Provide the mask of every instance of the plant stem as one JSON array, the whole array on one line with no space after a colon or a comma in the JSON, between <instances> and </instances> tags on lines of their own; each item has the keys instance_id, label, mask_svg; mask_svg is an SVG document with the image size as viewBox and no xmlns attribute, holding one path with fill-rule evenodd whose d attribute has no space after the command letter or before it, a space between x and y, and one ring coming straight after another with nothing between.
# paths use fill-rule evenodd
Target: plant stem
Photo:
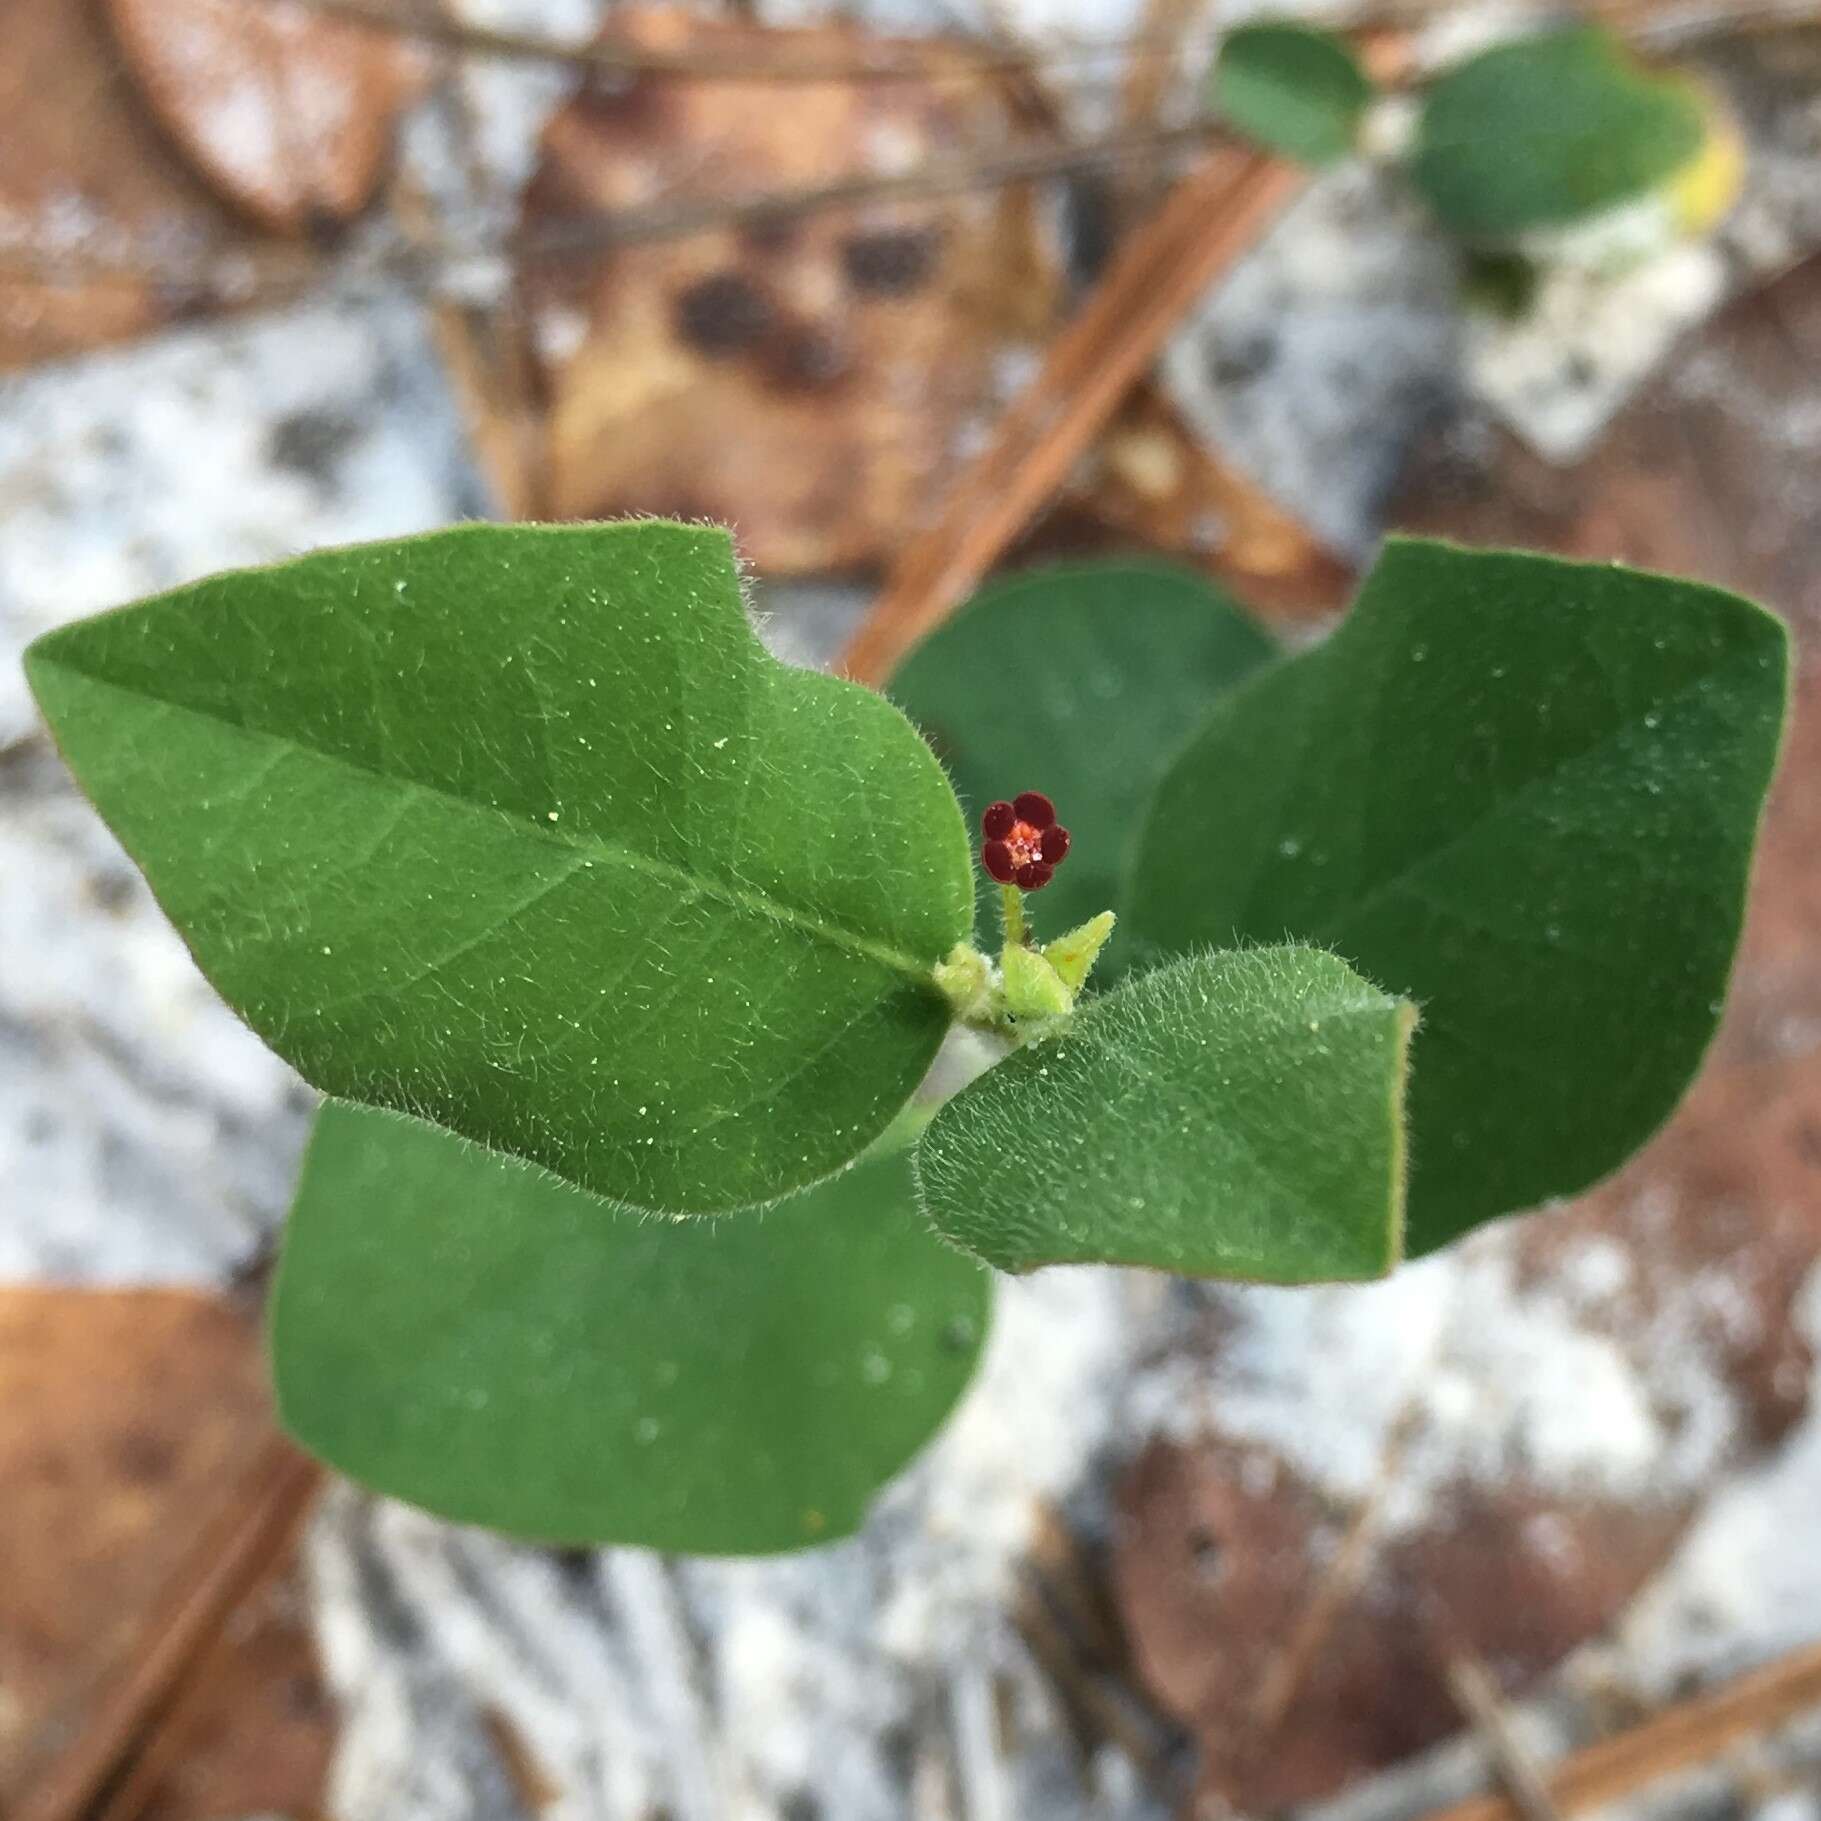
<instances>
[{"instance_id":1,"label":"plant stem","mask_svg":"<svg viewBox=\"0 0 1821 1821\"><path fill-rule=\"evenodd\" d=\"M1024 914L1023 895L1017 886L1008 884L1001 887L1002 910L1005 933L1005 944L1008 949L1025 945L1028 941L1029 933Z\"/></svg>"}]
</instances>

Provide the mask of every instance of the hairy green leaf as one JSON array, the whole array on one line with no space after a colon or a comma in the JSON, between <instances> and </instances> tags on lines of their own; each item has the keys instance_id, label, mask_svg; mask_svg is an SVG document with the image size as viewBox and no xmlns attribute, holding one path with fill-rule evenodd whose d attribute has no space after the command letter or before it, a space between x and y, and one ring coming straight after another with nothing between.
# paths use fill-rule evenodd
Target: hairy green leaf
<instances>
[{"instance_id":1,"label":"hairy green leaf","mask_svg":"<svg viewBox=\"0 0 1821 1821\"><path fill-rule=\"evenodd\" d=\"M1261 146L1308 165L1321 167L1353 152L1363 114L1374 96L1373 86L1346 41L1333 33L1289 24L1263 23L1239 27L1223 39L1213 73L1210 98L1223 123Z\"/></svg>"},{"instance_id":2,"label":"hairy green leaf","mask_svg":"<svg viewBox=\"0 0 1821 1821\"><path fill-rule=\"evenodd\" d=\"M1388 545L1348 619L1323 646L1283 662L1226 697L1159 789L1141 842L1128 911L1140 942L1156 953L1289 934L1324 945L1422 1009L1411 1084L1410 1248L1426 1252L1490 1217L1581 1189L1615 1168L1666 1116L1688 1084L1714 1029L1739 931L1755 831L1777 751L1787 685L1786 633L1774 616L1720 589L1604 566L1401 540Z\"/></svg>"},{"instance_id":3,"label":"hairy green leaf","mask_svg":"<svg viewBox=\"0 0 1821 1821\"><path fill-rule=\"evenodd\" d=\"M1700 99L1685 79L1644 70L1615 36L1597 25L1574 25L1499 45L1462 63L1438 79L1425 97L1410 173L1442 224L1467 237L1493 238L1578 220L1640 195L1697 157L1706 131Z\"/></svg>"},{"instance_id":4,"label":"hairy green leaf","mask_svg":"<svg viewBox=\"0 0 1821 1821\"><path fill-rule=\"evenodd\" d=\"M614 1209L542 1172L399 1116L331 1102L320 1114L285 1243L272 1322L281 1416L303 1445L363 1482L445 1516L551 1542L632 1544L700 1553L768 1553L832 1539L858 1528L872 1494L926 1442L970 1382L988 1320L991 1276L936 1238L916 1210L906 1152L870 1158L798 1197L742 1219L665 1222Z\"/></svg>"},{"instance_id":5,"label":"hairy green leaf","mask_svg":"<svg viewBox=\"0 0 1821 1821\"><path fill-rule=\"evenodd\" d=\"M1044 935L1054 936L1112 906L1119 896L1141 812L1170 757L1200 724L1217 695L1273 655L1270 639L1227 596L1191 571L1156 562L1116 561L1042 568L991 585L909 654L889 683L888 692L923 729L950 772L974 830L986 804L1032 787L1051 795L1074 840L1066 862L1028 908ZM983 896L979 940L998 946L996 898ZM1096 971L1103 983L1117 972L1123 947L1116 932Z\"/></svg>"},{"instance_id":6,"label":"hairy green leaf","mask_svg":"<svg viewBox=\"0 0 1821 1821\"><path fill-rule=\"evenodd\" d=\"M1335 957L1307 947L1234 950L1171 963L1084 1004L1065 1034L1016 1051L942 1107L917 1149L917 1171L926 1207L941 1232L1001 1268L1018 1272L1053 1262L1107 1262L1156 1266L1188 1274L1283 1283L1382 1276L1399 1257L1402 1217L1404 1059L1414 1011L1366 983Z\"/></svg>"},{"instance_id":7,"label":"hairy green leaf","mask_svg":"<svg viewBox=\"0 0 1821 1821\"><path fill-rule=\"evenodd\" d=\"M219 577L46 635L27 655L30 681L75 773L135 859L215 987L266 1041L326 1093L415 1113L623 1203L701 1213L760 1203L830 1173L882 1131L933 1057L949 1018L927 974L972 922L969 840L941 771L900 713L865 690L772 661L747 625L727 536L672 523L588 527L467 527Z\"/></svg>"}]
</instances>

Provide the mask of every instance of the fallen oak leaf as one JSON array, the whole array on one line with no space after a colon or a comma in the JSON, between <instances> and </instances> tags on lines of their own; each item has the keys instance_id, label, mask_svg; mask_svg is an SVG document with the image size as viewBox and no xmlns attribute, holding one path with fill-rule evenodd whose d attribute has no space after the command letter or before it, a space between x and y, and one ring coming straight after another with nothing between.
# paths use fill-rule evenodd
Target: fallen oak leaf
<instances>
[{"instance_id":1,"label":"fallen oak leaf","mask_svg":"<svg viewBox=\"0 0 1821 1821\"><path fill-rule=\"evenodd\" d=\"M0 1738L0 1806L10 1812L82 1743L118 1688L157 1640L161 1604L204 1528L225 1506L237 1475L272 1430L258 1325L224 1298L171 1290L109 1291L37 1286L0 1289L0 1401L8 1415L0 1441L0 1557L8 1566L0 1620L0 1685L8 1696Z\"/></svg>"},{"instance_id":2,"label":"fallen oak leaf","mask_svg":"<svg viewBox=\"0 0 1821 1821\"><path fill-rule=\"evenodd\" d=\"M559 244L580 226L663 199L680 210L915 170L953 155L996 156L1020 143L1014 108L975 50L928 43L929 75L887 83L691 79L656 73L591 80L551 120L522 208L524 294L548 416L549 511L556 517L601 517L643 512L732 523L755 566L770 573L826 572L877 563L928 506L990 391L995 364L1046 331L1060 291L1060 261L1029 185L929 198L899 197L742 226L730 220L665 242L580 254ZM897 47L848 25L781 30L653 8L618 12L601 44L648 55L840 62Z\"/></svg>"},{"instance_id":3,"label":"fallen oak leaf","mask_svg":"<svg viewBox=\"0 0 1821 1821\"><path fill-rule=\"evenodd\" d=\"M428 73L425 58L401 37L323 14L297 0L107 0L107 14L118 43L155 117L187 158L220 194L261 226L278 234L307 235L347 222L368 206L385 174L397 121Z\"/></svg>"},{"instance_id":4,"label":"fallen oak leaf","mask_svg":"<svg viewBox=\"0 0 1821 1821\"><path fill-rule=\"evenodd\" d=\"M138 105L107 31L86 5L43 5L40 0L0 0L0 117L6 121L5 157L0 158L0 373L133 338L230 301L195 283L194 274L219 265L235 249L237 225L215 197L165 144Z\"/></svg>"}]
</instances>

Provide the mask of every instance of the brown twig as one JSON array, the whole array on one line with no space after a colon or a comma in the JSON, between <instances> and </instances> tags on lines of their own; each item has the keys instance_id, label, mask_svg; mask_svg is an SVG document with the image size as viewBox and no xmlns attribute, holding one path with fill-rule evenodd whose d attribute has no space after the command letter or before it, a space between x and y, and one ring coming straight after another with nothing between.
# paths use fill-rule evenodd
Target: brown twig
<instances>
[{"instance_id":1,"label":"brown twig","mask_svg":"<svg viewBox=\"0 0 1821 1821\"><path fill-rule=\"evenodd\" d=\"M692 49L675 51L610 42L577 43L532 33L487 27L425 11L402 12L380 0L299 0L324 14L464 54L620 75L655 74L728 81L934 81L963 79L974 74L1034 69L1057 73L1074 64L1100 64L1122 58L1126 72L1137 62L1168 62L1180 47L1176 27L1099 37L1075 33L1045 45L981 44L973 48L968 70L957 69L950 45L925 47L900 41L840 55ZM1737 32L1761 32L1815 21L1815 0L1693 0L1674 5L1662 0L1617 0L1606 20L1642 47L1662 49ZM1347 30L1402 33L1425 24L1438 8L1419 4L1328 5L1307 16L1307 22ZM1535 9L1538 21L1554 18L1560 10L1540 0Z\"/></svg>"},{"instance_id":2,"label":"brown twig","mask_svg":"<svg viewBox=\"0 0 1821 1821\"><path fill-rule=\"evenodd\" d=\"M458 297L435 300L429 305L430 328L462 411L478 467L505 518L513 520L551 517L549 468L533 369L530 331L515 273L513 283L500 294L473 302ZM467 207L482 219L498 218L511 204L481 152L482 124L464 81L464 64L454 47L441 47L441 84L458 145ZM393 181L392 216L420 257L426 257L438 231L432 199L406 169ZM436 19L459 25L453 0L432 0Z\"/></svg>"},{"instance_id":3,"label":"brown twig","mask_svg":"<svg viewBox=\"0 0 1821 1821\"><path fill-rule=\"evenodd\" d=\"M682 238L706 231L775 224L827 209L851 208L886 200L917 200L1002 187L1205 144L1217 131L1205 121L1139 134L1117 134L1020 150L994 158L936 158L913 170L680 204L670 203L561 220L504 248L465 246L432 236L394 246L369 259L352 259L333 269L344 278L402 282L431 291L441 271L493 257L552 261L591 256L610 248ZM237 306L278 302L324 279L325 268L316 254L280 247L234 255L211 292L209 273L192 263L178 269L65 252L50 254L0 246L0 276L63 283L182 286Z\"/></svg>"},{"instance_id":4,"label":"brown twig","mask_svg":"<svg viewBox=\"0 0 1821 1821\"><path fill-rule=\"evenodd\" d=\"M1257 1751L1269 1748L1330 1634L1338 1614L1363 1581L1382 1512L1401 1471L1406 1452L1422 1419L1421 1405L1413 1397L1407 1401L1392 1424L1381 1451L1373 1483L1360 1502L1341 1541L1285 1643L1262 1674L1252 1706L1252 1737Z\"/></svg>"},{"instance_id":5,"label":"brown twig","mask_svg":"<svg viewBox=\"0 0 1821 1821\"><path fill-rule=\"evenodd\" d=\"M1821 1643L1796 1651L1721 1688L1686 1700L1620 1735L1583 1748L1566 1759L1547 1779L1548 1798L1562 1815L1573 1815L1612 1804L1671 1774L1707 1763L1736 1743L1765 1735L1821 1704ZM1524 1821L1518 1806L1507 1795L1482 1795L1433 1813L1428 1821Z\"/></svg>"},{"instance_id":6,"label":"brown twig","mask_svg":"<svg viewBox=\"0 0 1821 1821\"><path fill-rule=\"evenodd\" d=\"M1274 1748L1280 1730L1347 1602L1355 1595L1365 1576L1382 1514L1401 1473L1406 1455L1424 1420L1423 1406L1414 1392L1403 1403L1387 1430L1372 1482L1353 1513L1347 1529L1282 1647L1266 1665L1251 1704L1249 1732L1243 1749L1251 1760Z\"/></svg>"},{"instance_id":7,"label":"brown twig","mask_svg":"<svg viewBox=\"0 0 1821 1821\"><path fill-rule=\"evenodd\" d=\"M275 1572L322 1482L322 1469L274 1432L241 1483L234 1488L215 1521L205 1529L145 1628L146 1648L102 1702L74 1746L27 1794L9 1821L82 1821L115 1781L124 1776L227 1619L253 1589Z\"/></svg>"},{"instance_id":8,"label":"brown twig","mask_svg":"<svg viewBox=\"0 0 1821 1821\"><path fill-rule=\"evenodd\" d=\"M1054 1688L1075 1730L1085 1759L1106 1740L1117 1745L1158 1799L1173 1803L1181 1793L1181 1737L1147 1700L1132 1673L1123 1635L1102 1576L1097 1573L1080 1541L1055 1506L1038 1506L1031 1546L1012 1608L1013 1626Z\"/></svg>"},{"instance_id":9,"label":"brown twig","mask_svg":"<svg viewBox=\"0 0 1821 1821\"><path fill-rule=\"evenodd\" d=\"M1253 1735L1262 1751L1275 1737L1327 1639L1342 1608L1353 1597L1365 1575L1388 1481L1383 1481L1360 1506L1282 1650L1275 1655L1258 1684L1252 1707Z\"/></svg>"},{"instance_id":10,"label":"brown twig","mask_svg":"<svg viewBox=\"0 0 1821 1821\"><path fill-rule=\"evenodd\" d=\"M267 307L292 302L330 277L401 284L421 292L434 292L446 270L519 255L549 260L590 255L610 247L661 241L719 229L772 224L830 208L855 207L882 200L913 200L1026 182L1149 158L1220 137L1218 123L1205 118L1166 128L1054 143L989 159L945 158L908 173L854 178L748 197L668 204L552 223L520 245L461 244L439 237L330 265L311 249L238 246L170 263L0 243L0 282L65 286L170 287L194 303L214 307ZM378 28L419 35L480 54L534 56L562 63L619 59L591 47L509 42L513 36L421 17L393 17L361 0L305 0L328 10L350 10ZM1666 18L1638 5L1634 30L1639 42L1658 36L1684 40L1821 16L1817 0L1753 0L1738 10L1699 5ZM1395 82L1406 74L1408 43L1393 25L1378 25L1365 42L1380 75ZM1043 58L1021 53L1005 66L1029 70ZM992 57L970 66L975 75L994 66ZM707 70L679 65L678 73L705 74Z\"/></svg>"},{"instance_id":11,"label":"brown twig","mask_svg":"<svg viewBox=\"0 0 1821 1821\"><path fill-rule=\"evenodd\" d=\"M487 27L426 13L406 14L372 0L301 0L312 10L352 23L466 53L502 60L564 66L592 73L627 75L653 74L722 81L790 83L953 80L1074 60L1101 61L1148 54L1139 37L1078 38L1047 48L984 44L968 45L965 65L956 62L956 40L932 40L927 47L900 39L837 54L740 48L671 50L604 39L580 44L537 34Z\"/></svg>"},{"instance_id":12,"label":"brown twig","mask_svg":"<svg viewBox=\"0 0 1821 1821\"><path fill-rule=\"evenodd\" d=\"M859 175L821 184L738 197L726 197L548 222L515 245L520 257L540 260L588 254L635 240L673 238L709 229L765 226L812 211L896 200L934 198L982 188L997 188L1198 145L1223 136L1213 122L1205 118L1175 126L1029 147L987 157L968 155L933 158L904 173Z\"/></svg>"},{"instance_id":13,"label":"brown twig","mask_svg":"<svg viewBox=\"0 0 1821 1821\"><path fill-rule=\"evenodd\" d=\"M990 445L958 478L933 523L906 546L870 616L843 654L842 669L857 680L879 684L912 643L939 624L1024 529L1105 424L1185 313L1216 278L1251 247L1303 180L1291 166L1222 146L1208 153L1150 220L1127 240L1069 325L1055 339L1035 380L1002 416Z\"/></svg>"},{"instance_id":14,"label":"brown twig","mask_svg":"<svg viewBox=\"0 0 1821 1821\"><path fill-rule=\"evenodd\" d=\"M1521 1821L1563 1821L1537 1762L1515 1734L1508 1707L1496 1681L1482 1659L1463 1641L1456 1640L1449 1647L1442 1667L1451 1695L1484 1744L1502 1788Z\"/></svg>"},{"instance_id":15,"label":"brown twig","mask_svg":"<svg viewBox=\"0 0 1821 1821\"><path fill-rule=\"evenodd\" d=\"M1641 49L1663 51L1727 35L1771 32L1821 22L1821 6L1814 0L1725 0L1696 0L1675 6L1663 0L1619 0L1605 22Z\"/></svg>"},{"instance_id":16,"label":"brown twig","mask_svg":"<svg viewBox=\"0 0 1821 1821\"><path fill-rule=\"evenodd\" d=\"M1163 119L1175 85L1186 72L1182 54L1191 33L1214 0L1143 0L1139 36L1157 53L1133 55L1127 62L1118 98L1118 119L1126 130L1141 130ZM1164 186L1159 172L1140 169L1121 172L1116 195L1116 219L1123 224L1138 220L1156 203Z\"/></svg>"}]
</instances>

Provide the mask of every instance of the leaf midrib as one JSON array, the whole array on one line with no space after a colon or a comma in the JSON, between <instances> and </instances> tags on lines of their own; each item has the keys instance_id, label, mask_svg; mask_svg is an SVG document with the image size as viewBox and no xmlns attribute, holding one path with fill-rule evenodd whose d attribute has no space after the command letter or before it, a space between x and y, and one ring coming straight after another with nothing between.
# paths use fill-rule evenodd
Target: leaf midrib
<instances>
[{"instance_id":1,"label":"leaf midrib","mask_svg":"<svg viewBox=\"0 0 1821 1821\"><path fill-rule=\"evenodd\" d=\"M932 966L887 943L751 889L665 861L595 835L542 824L493 805L482 804L443 785L384 771L265 727L231 721L166 696L121 684L48 652L37 657L36 665L46 670L61 670L87 684L130 700L147 702L212 727L227 728L404 790L439 798L475 815L495 817L520 834L634 871L759 919L788 924L833 947L863 956L921 983L929 982ZM577 868L559 878L548 889L564 884ZM496 924L475 940L480 940L502 925Z\"/></svg>"}]
</instances>

